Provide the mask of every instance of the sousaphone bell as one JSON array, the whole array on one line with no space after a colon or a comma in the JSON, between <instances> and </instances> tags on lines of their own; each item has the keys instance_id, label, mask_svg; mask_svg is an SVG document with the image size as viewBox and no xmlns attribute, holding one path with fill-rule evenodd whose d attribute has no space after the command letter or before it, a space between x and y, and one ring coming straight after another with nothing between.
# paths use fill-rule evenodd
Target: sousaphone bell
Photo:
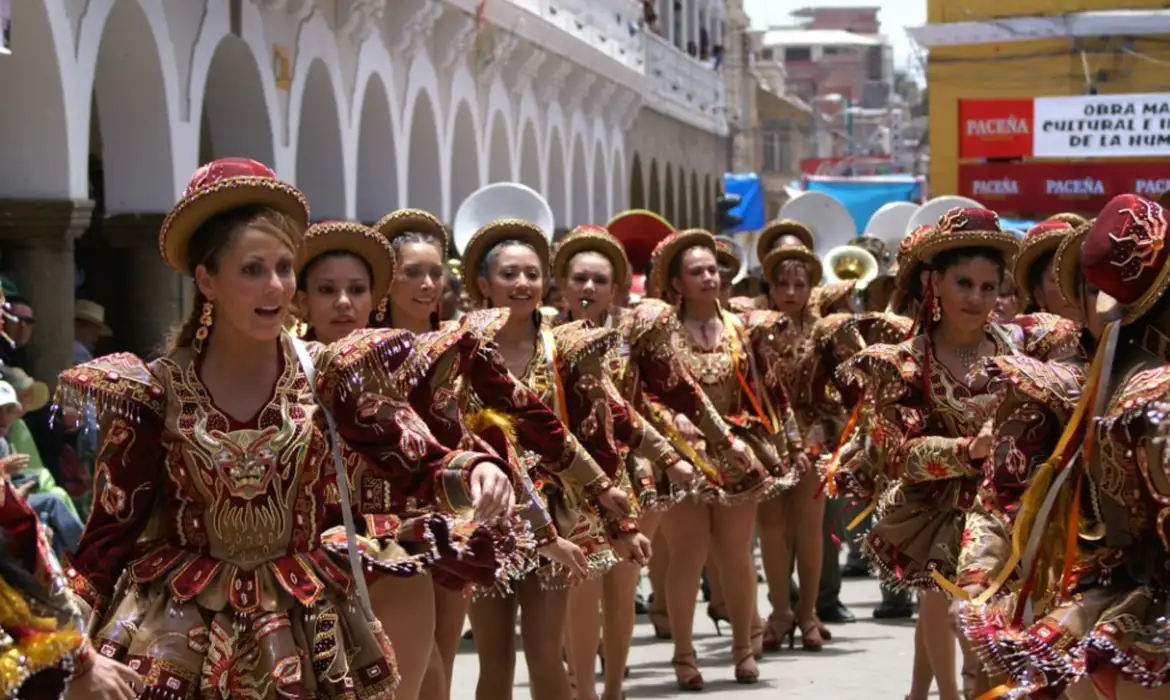
<instances>
[{"instance_id":1,"label":"sousaphone bell","mask_svg":"<svg viewBox=\"0 0 1170 700\"><path fill-rule=\"evenodd\" d=\"M555 218L548 201L532 188L520 183L493 183L479 189L466 198L456 212L452 229L452 237L455 248L462 254L473 235L482 227L502 219L519 219L535 225L544 233L551 247L555 225ZM462 273L465 285L474 282L467 277L475 275L476 271L463 269Z\"/></svg>"}]
</instances>

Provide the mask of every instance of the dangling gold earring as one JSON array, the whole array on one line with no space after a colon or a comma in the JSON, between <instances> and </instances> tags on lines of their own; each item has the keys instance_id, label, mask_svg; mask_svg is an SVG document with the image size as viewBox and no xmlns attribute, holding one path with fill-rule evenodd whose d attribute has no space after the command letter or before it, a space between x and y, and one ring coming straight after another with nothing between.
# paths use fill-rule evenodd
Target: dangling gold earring
<instances>
[{"instance_id":1,"label":"dangling gold earring","mask_svg":"<svg viewBox=\"0 0 1170 700\"><path fill-rule=\"evenodd\" d=\"M941 319L941 304L939 298L936 296L932 296L932 320L937 324Z\"/></svg>"},{"instance_id":2,"label":"dangling gold earring","mask_svg":"<svg viewBox=\"0 0 1170 700\"><path fill-rule=\"evenodd\" d=\"M380 325L384 323L387 315L388 306L387 297L383 297L378 304L376 311L375 318L376 322Z\"/></svg>"},{"instance_id":3,"label":"dangling gold earring","mask_svg":"<svg viewBox=\"0 0 1170 700\"><path fill-rule=\"evenodd\" d=\"M210 329L213 323L213 311L214 307L210 301L206 301L203 305L199 323L200 325L196 332L192 341L192 348L199 355L202 351L204 343L209 335Z\"/></svg>"}]
</instances>

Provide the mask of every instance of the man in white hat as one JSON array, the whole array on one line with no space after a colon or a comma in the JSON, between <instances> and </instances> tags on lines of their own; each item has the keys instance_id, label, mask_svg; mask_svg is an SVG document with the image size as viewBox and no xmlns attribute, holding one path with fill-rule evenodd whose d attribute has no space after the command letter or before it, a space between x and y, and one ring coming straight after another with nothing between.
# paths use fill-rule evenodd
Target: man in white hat
<instances>
[{"instance_id":1,"label":"man in white hat","mask_svg":"<svg viewBox=\"0 0 1170 700\"><path fill-rule=\"evenodd\" d=\"M99 340L112 335L112 331L105 321L105 310L103 306L95 302L78 298L75 302L74 351L74 364L81 364L94 358L94 350Z\"/></svg>"}]
</instances>

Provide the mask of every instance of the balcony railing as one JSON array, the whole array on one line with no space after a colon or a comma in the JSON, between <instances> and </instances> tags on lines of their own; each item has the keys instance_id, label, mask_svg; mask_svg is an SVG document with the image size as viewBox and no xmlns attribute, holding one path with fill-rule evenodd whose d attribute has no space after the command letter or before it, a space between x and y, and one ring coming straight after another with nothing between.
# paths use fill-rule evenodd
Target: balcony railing
<instances>
[{"instance_id":1,"label":"balcony railing","mask_svg":"<svg viewBox=\"0 0 1170 700\"><path fill-rule=\"evenodd\" d=\"M727 134L725 83L722 72L700 62L658 35L646 32L646 58L647 74L654 94L648 99L648 106L699 128L721 134Z\"/></svg>"},{"instance_id":2,"label":"balcony railing","mask_svg":"<svg viewBox=\"0 0 1170 700\"><path fill-rule=\"evenodd\" d=\"M639 73L645 73L645 38L639 27L641 4L630 0L509 0L513 3L539 16L562 30Z\"/></svg>"}]
</instances>

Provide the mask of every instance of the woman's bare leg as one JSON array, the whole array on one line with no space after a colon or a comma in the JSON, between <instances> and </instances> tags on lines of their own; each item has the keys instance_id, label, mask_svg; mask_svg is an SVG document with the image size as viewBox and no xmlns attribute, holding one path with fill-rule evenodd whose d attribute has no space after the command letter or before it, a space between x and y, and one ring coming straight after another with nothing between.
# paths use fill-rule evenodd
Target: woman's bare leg
<instances>
[{"instance_id":1,"label":"woman's bare leg","mask_svg":"<svg viewBox=\"0 0 1170 700\"><path fill-rule=\"evenodd\" d=\"M605 660L603 700L617 700L622 697L626 670L635 622L633 601L640 575L640 567L634 563L622 562L603 578L602 601L603 620L602 629L603 651Z\"/></svg>"},{"instance_id":2,"label":"woman's bare leg","mask_svg":"<svg viewBox=\"0 0 1170 700\"><path fill-rule=\"evenodd\" d=\"M595 682L597 653L601 637L601 622L600 613L603 583L600 577L577 584L568 590L566 625L567 652L571 671L575 680L576 700L597 700ZM630 603L632 616L632 597Z\"/></svg>"},{"instance_id":3,"label":"woman's bare leg","mask_svg":"<svg viewBox=\"0 0 1170 700\"><path fill-rule=\"evenodd\" d=\"M795 508L793 491L788 491L758 504L756 519L761 550L761 555L768 591L768 598L771 608L763 643L766 650L775 651L788 634L794 618L790 594L792 549L790 548L789 525L791 519L790 512ZM805 586L802 578L800 589L803 593Z\"/></svg>"},{"instance_id":4,"label":"woman's bare leg","mask_svg":"<svg viewBox=\"0 0 1170 700\"><path fill-rule=\"evenodd\" d=\"M711 545L719 562L719 567L725 590L725 598L732 629L733 655L737 678L758 673L752 639L753 624L757 614L757 594L756 571L752 557L751 544L757 517L757 503L745 502L732 507L716 506L711 507L712 540Z\"/></svg>"},{"instance_id":5,"label":"woman's bare leg","mask_svg":"<svg viewBox=\"0 0 1170 700\"><path fill-rule=\"evenodd\" d=\"M959 700L962 696L958 688L956 673L956 638L950 622L949 609L949 601L945 594L937 591L921 591L920 596L918 625L922 626L922 632L929 661L936 683L940 700Z\"/></svg>"},{"instance_id":6,"label":"woman's bare leg","mask_svg":"<svg viewBox=\"0 0 1170 700\"><path fill-rule=\"evenodd\" d=\"M710 543L712 528L711 506L692 499L687 499L677 504L663 515L661 530L671 551L667 575L669 582L665 593L674 648L675 668L681 682L690 679L696 673L685 665L695 663L693 640L693 620L702 569Z\"/></svg>"},{"instance_id":7,"label":"woman's bare leg","mask_svg":"<svg viewBox=\"0 0 1170 700\"><path fill-rule=\"evenodd\" d=\"M396 700L418 700L430 660L435 633L434 587L430 575L425 573L406 577L382 576L370 585L370 595L374 613L394 648L401 681L395 692Z\"/></svg>"},{"instance_id":8,"label":"woman's bare leg","mask_svg":"<svg viewBox=\"0 0 1170 700\"><path fill-rule=\"evenodd\" d=\"M799 580L799 597L796 608L796 619L801 630L803 646L810 649L820 648L823 642L816 616L817 601L824 556L824 515L826 500L820 493L820 481L815 472L808 472L792 492L789 531L796 557L796 569Z\"/></svg>"},{"instance_id":9,"label":"woman's bare leg","mask_svg":"<svg viewBox=\"0 0 1170 700\"><path fill-rule=\"evenodd\" d=\"M670 551L665 536L659 526L654 536L646 534L652 541L652 556L648 566L648 575L652 596L650 601L648 617L654 627L656 636L660 638L669 638L669 623L667 611L667 573L670 563ZM659 524L663 516L659 515Z\"/></svg>"},{"instance_id":10,"label":"woman's bare leg","mask_svg":"<svg viewBox=\"0 0 1170 700\"><path fill-rule=\"evenodd\" d=\"M437 670L432 668L435 662L433 654L431 664L428 668L420 696L424 700L449 700L455 659L459 649L470 600L461 591L455 591L436 584L434 588L436 619L435 644L439 666Z\"/></svg>"},{"instance_id":11,"label":"woman's bare leg","mask_svg":"<svg viewBox=\"0 0 1170 700\"><path fill-rule=\"evenodd\" d=\"M517 595L522 611L520 622L525 658L529 676L532 695L535 700L571 700L571 692L563 655L565 632L565 624L568 601L568 590L543 590L537 576L528 576L517 586ZM513 696L510 686L506 692L495 696L492 700Z\"/></svg>"},{"instance_id":12,"label":"woman's bare leg","mask_svg":"<svg viewBox=\"0 0 1170 700\"><path fill-rule=\"evenodd\" d=\"M906 700L927 700L934 678L926 648L922 625L916 623L914 638L914 649L912 671L911 688Z\"/></svg>"},{"instance_id":13,"label":"woman's bare leg","mask_svg":"<svg viewBox=\"0 0 1170 700\"><path fill-rule=\"evenodd\" d=\"M469 617L474 637L480 671L476 689L476 700L495 700L512 697L516 656L516 644L515 633L518 604L518 594L512 594L507 596L489 597L473 601L469 609ZM534 575L525 580L535 579ZM559 650L560 644L554 646Z\"/></svg>"}]
</instances>

